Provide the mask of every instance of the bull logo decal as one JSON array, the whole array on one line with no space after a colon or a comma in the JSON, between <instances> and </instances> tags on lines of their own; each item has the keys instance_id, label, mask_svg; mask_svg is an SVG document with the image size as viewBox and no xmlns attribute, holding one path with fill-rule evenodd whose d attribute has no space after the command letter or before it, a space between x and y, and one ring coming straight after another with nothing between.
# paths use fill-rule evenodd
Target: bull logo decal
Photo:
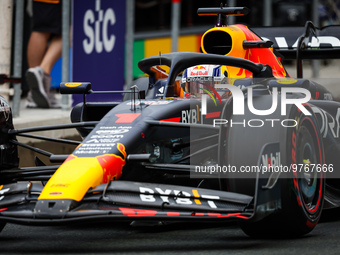
<instances>
[{"instance_id":1,"label":"bull logo decal","mask_svg":"<svg viewBox=\"0 0 340 255\"><path fill-rule=\"evenodd\" d=\"M99 156L97 156L97 159L101 166L103 170L103 178L102 183L106 183L112 180L118 179L121 175L122 174L122 170L126 162L127 153L126 153L124 144L118 143L117 146L118 152L119 150L119 155L111 154L107 154Z\"/></svg>"}]
</instances>

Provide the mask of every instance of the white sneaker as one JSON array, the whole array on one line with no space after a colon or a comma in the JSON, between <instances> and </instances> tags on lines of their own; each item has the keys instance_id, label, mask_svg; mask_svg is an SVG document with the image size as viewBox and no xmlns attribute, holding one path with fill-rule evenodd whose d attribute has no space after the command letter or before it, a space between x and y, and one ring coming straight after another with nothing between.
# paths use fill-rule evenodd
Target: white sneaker
<instances>
[{"instance_id":1,"label":"white sneaker","mask_svg":"<svg viewBox=\"0 0 340 255\"><path fill-rule=\"evenodd\" d=\"M43 84L46 94L47 94L50 107L51 108L61 108L61 105L60 98L57 98L55 94L56 93L51 92L50 87L51 89L51 81L52 79L50 75L44 73L43 80Z\"/></svg>"},{"instance_id":2,"label":"white sneaker","mask_svg":"<svg viewBox=\"0 0 340 255\"><path fill-rule=\"evenodd\" d=\"M61 108L61 103L60 98L57 98L54 93L49 93L49 103L51 108Z\"/></svg>"},{"instance_id":3,"label":"white sneaker","mask_svg":"<svg viewBox=\"0 0 340 255\"><path fill-rule=\"evenodd\" d=\"M29 91L27 95L26 102L26 108L37 108L37 104L33 101L32 95L33 94Z\"/></svg>"},{"instance_id":4,"label":"white sneaker","mask_svg":"<svg viewBox=\"0 0 340 255\"><path fill-rule=\"evenodd\" d=\"M50 105L48 95L45 90L44 82L44 74L45 76L43 69L39 66L33 68L29 68L26 73L26 79L32 93L32 98L33 100L39 108L50 108Z\"/></svg>"}]
</instances>

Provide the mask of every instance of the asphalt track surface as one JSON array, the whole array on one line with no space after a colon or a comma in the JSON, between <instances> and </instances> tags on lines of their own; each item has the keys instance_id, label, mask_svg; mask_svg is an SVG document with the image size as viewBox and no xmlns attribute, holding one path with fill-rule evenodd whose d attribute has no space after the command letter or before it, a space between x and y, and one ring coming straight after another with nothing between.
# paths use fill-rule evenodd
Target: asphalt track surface
<instances>
[{"instance_id":1,"label":"asphalt track surface","mask_svg":"<svg viewBox=\"0 0 340 255\"><path fill-rule=\"evenodd\" d=\"M340 254L340 211L338 210L329 214L325 214L322 221L313 232L301 238L295 239L254 239L247 237L235 223L206 225L191 224L175 224L157 227L132 227L124 223L116 224L112 223L88 224L68 226L48 227L36 227L7 224L0 235L0 254L7 254L196 254L259 254L263 255L270 254L328 254Z\"/></svg>"}]
</instances>

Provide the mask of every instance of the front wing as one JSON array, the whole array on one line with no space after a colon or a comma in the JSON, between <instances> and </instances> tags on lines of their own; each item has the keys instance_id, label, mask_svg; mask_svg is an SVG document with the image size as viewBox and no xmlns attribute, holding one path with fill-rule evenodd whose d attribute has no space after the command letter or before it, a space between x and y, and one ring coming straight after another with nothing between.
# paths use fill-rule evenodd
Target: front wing
<instances>
[{"instance_id":1,"label":"front wing","mask_svg":"<svg viewBox=\"0 0 340 255\"><path fill-rule=\"evenodd\" d=\"M0 221L32 225L55 225L63 223L98 221L125 220L129 221L136 220L171 221L199 221L249 219L254 215L254 197L236 193L182 186L124 181L114 181L107 184L103 184L89 191L81 202L64 199L39 200L38 197L43 188L41 184L25 182L0 186Z\"/></svg>"}]
</instances>

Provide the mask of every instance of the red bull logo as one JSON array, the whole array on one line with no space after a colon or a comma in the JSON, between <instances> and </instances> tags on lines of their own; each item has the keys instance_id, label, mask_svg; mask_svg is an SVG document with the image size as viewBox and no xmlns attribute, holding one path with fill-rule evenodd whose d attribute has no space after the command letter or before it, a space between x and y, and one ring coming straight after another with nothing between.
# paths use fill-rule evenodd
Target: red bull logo
<instances>
[{"instance_id":1,"label":"red bull logo","mask_svg":"<svg viewBox=\"0 0 340 255\"><path fill-rule=\"evenodd\" d=\"M89 189L118 178L121 176L123 168L126 162L127 153L126 153L124 144L118 143L117 146L118 151L114 154L106 154L93 157L78 157L74 155L70 155L51 178L46 185L38 199L72 199L76 201L80 201Z\"/></svg>"},{"instance_id":2,"label":"red bull logo","mask_svg":"<svg viewBox=\"0 0 340 255\"><path fill-rule=\"evenodd\" d=\"M106 183L112 180L118 179L121 175L122 174L122 170L126 162L126 158L127 154L125 150L125 146L123 144L119 143L118 142L117 147L117 148L121 154L122 155L107 154L99 156L96 157L103 170L103 178L102 183Z\"/></svg>"},{"instance_id":3,"label":"red bull logo","mask_svg":"<svg viewBox=\"0 0 340 255\"><path fill-rule=\"evenodd\" d=\"M197 65L199 66L195 66L192 70L207 70L207 67L202 65Z\"/></svg>"},{"instance_id":4,"label":"red bull logo","mask_svg":"<svg viewBox=\"0 0 340 255\"><path fill-rule=\"evenodd\" d=\"M204 76L208 75L208 67L203 65L200 65L193 67L190 73L190 76Z\"/></svg>"}]
</instances>

